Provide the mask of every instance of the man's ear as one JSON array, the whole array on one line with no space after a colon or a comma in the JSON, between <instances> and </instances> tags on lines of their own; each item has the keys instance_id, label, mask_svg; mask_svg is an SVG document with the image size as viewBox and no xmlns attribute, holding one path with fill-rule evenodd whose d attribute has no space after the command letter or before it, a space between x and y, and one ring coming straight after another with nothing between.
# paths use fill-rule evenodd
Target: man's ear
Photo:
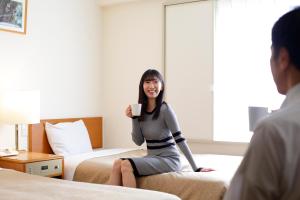
<instances>
[{"instance_id":1,"label":"man's ear","mask_svg":"<svg viewBox=\"0 0 300 200\"><path fill-rule=\"evenodd\" d=\"M290 58L289 53L286 48L282 47L284 48L280 48L279 53L278 59L279 63L279 65L280 69L284 71L287 70L290 64Z\"/></svg>"}]
</instances>

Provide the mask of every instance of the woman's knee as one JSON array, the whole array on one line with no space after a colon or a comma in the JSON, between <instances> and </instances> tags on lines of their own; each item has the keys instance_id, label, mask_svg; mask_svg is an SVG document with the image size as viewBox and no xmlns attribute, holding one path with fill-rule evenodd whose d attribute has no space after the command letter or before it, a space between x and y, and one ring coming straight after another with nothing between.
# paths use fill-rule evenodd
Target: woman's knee
<instances>
[{"instance_id":1,"label":"woman's knee","mask_svg":"<svg viewBox=\"0 0 300 200\"><path fill-rule=\"evenodd\" d=\"M121 164L122 160L120 159L116 160L115 160L113 164L113 171L121 171Z\"/></svg>"},{"instance_id":2,"label":"woman's knee","mask_svg":"<svg viewBox=\"0 0 300 200\"><path fill-rule=\"evenodd\" d=\"M130 173L128 172L132 173L133 171L133 169L129 160L122 160L121 163L121 172L124 173Z\"/></svg>"}]
</instances>

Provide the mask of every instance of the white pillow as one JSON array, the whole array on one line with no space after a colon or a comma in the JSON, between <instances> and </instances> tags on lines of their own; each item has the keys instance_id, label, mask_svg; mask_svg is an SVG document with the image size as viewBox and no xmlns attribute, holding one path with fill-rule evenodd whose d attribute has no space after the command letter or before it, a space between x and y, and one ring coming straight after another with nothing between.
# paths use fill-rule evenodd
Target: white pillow
<instances>
[{"instance_id":1,"label":"white pillow","mask_svg":"<svg viewBox=\"0 0 300 200\"><path fill-rule=\"evenodd\" d=\"M54 125L47 122L46 121L45 127L48 140L51 147L53 151L56 155L60 155L65 156L77 154L82 153L92 152L92 148L88 132L83 121L79 120L80 121L71 122L67 122L55 124Z\"/></svg>"}]
</instances>

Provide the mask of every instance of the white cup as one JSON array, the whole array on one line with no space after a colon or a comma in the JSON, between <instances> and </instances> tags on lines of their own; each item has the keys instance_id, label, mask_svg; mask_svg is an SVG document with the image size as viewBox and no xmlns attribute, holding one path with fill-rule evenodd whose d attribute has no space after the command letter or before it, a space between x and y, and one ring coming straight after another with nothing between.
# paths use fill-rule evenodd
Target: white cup
<instances>
[{"instance_id":1,"label":"white cup","mask_svg":"<svg viewBox=\"0 0 300 200\"><path fill-rule=\"evenodd\" d=\"M134 116L140 116L141 112L141 110L142 104L131 104L131 109L133 117Z\"/></svg>"},{"instance_id":2,"label":"white cup","mask_svg":"<svg viewBox=\"0 0 300 200\"><path fill-rule=\"evenodd\" d=\"M250 106L248 107L249 121L249 130L252 131L254 130L258 122L269 114L268 112L268 108L266 107L260 107Z\"/></svg>"}]
</instances>

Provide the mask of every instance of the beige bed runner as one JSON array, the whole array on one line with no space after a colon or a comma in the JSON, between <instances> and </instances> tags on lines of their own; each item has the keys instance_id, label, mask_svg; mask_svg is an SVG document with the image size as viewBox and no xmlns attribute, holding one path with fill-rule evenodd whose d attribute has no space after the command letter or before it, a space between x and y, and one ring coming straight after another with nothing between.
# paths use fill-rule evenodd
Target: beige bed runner
<instances>
[{"instance_id":1,"label":"beige bed runner","mask_svg":"<svg viewBox=\"0 0 300 200\"><path fill-rule=\"evenodd\" d=\"M137 184L139 188L159 191L166 192L171 194L175 194L183 200L221 200L226 190L226 183L221 179L219 179L213 176L212 177L208 176L204 173L193 172L185 170L181 172L175 172L159 174L157 175L145 176L137 178ZM105 183L108 181L114 160L119 158L123 158L138 157L146 155L146 151L142 150L134 150L115 155L100 157L89 159L80 163L75 172L73 180L82 182L101 183Z\"/></svg>"}]
</instances>

